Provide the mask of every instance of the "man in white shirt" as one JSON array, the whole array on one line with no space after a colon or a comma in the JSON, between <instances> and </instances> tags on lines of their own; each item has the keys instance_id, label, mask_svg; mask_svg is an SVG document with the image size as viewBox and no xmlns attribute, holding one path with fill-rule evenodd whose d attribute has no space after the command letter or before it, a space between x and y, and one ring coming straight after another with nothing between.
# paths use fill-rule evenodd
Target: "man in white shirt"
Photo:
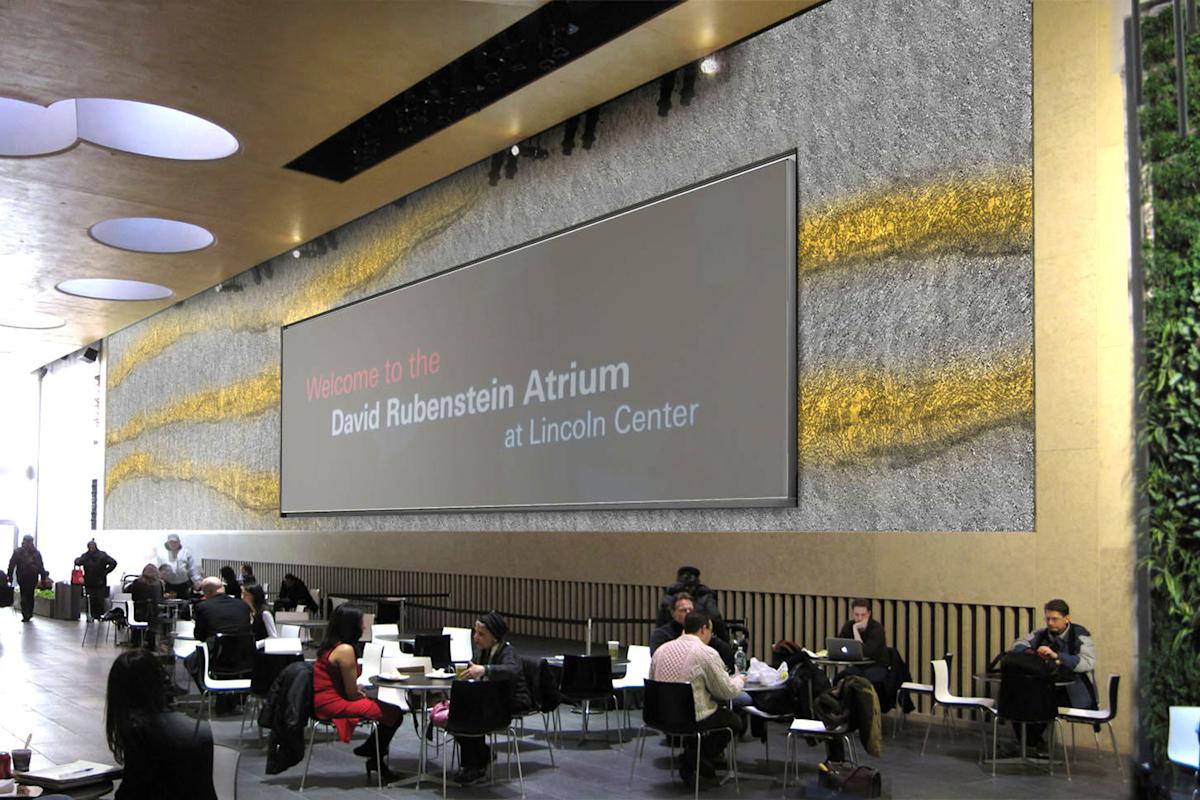
<instances>
[{"instance_id":1,"label":"man in white shirt","mask_svg":"<svg viewBox=\"0 0 1200 800\"><path fill-rule=\"evenodd\" d=\"M700 729L730 728L739 737L744 731L745 721L725 705L743 691L744 676L730 677L719 655L709 646L713 633L712 622L706 613L693 611L684 619L682 636L659 646L652 657L649 676L654 681L689 683L692 687L697 724ZM717 733L705 737L700 753L700 772L703 777L713 777L722 752L729 740L728 733ZM695 742L689 738L685 740L684 753L679 773L686 784L692 785L695 779L693 772L696 761Z\"/></svg>"},{"instance_id":2,"label":"man in white shirt","mask_svg":"<svg viewBox=\"0 0 1200 800\"><path fill-rule=\"evenodd\" d=\"M182 546L179 535L171 532L157 555L160 576L166 585L167 591L182 599L190 598L192 590L198 590L200 586L201 576L196 559L190 551Z\"/></svg>"}]
</instances>

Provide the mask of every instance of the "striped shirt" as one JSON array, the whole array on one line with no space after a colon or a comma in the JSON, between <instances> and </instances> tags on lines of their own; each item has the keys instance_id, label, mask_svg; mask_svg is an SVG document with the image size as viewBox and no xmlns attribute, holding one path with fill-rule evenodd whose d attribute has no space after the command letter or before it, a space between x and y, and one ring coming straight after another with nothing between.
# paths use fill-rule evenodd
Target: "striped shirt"
<instances>
[{"instance_id":1,"label":"striped shirt","mask_svg":"<svg viewBox=\"0 0 1200 800\"><path fill-rule=\"evenodd\" d=\"M692 687L697 722L705 719L717 710L719 702L727 702L739 694L742 688L739 682L730 678L718 653L693 634L684 633L680 637L661 646L655 652L651 661L649 678L656 681L690 683Z\"/></svg>"}]
</instances>

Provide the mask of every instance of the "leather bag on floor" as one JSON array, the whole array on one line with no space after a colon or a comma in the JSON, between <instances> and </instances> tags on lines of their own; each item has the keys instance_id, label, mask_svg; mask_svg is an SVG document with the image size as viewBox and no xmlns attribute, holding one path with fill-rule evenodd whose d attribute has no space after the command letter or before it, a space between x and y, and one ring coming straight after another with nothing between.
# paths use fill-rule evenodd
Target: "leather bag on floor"
<instances>
[{"instance_id":1,"label":"leather bag on floor","mask_svg":"<svg viewBox=\"0 0 1200 800\"><path fill-rule=\"evenodd\" d=\"M820 781L822 785L837 792L865 798L877 798L881 796L882 783L879 771L869 766L857 766L847 763L831 763L825 762L820 765Z\"/></svg>"}]
</instances>

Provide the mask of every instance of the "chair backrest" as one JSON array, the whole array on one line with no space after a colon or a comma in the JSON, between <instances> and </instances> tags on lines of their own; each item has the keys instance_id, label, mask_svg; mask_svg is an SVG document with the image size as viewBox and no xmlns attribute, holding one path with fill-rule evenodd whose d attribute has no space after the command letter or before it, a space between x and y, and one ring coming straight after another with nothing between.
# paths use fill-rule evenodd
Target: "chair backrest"
<instances>
[{"instance_id":1,"label":"chair backrest","mask_svg":"<svg viewBox=\"0 0 1200 800\"><path fill-rule=\"evenodd\" d=\"M935 701L943 703L948 702L954 698L949 689L949 672L947 660L933 660L931 663L934 674L934 680L933 684Z\"/></svg>"},{"instance_id":2,"label":"chair backrest","mask_svg":"<svg viewBox=\"0 0 1200 800\"><path fill-rule=\"evenodd\" d=\"M1002 718L1015 721L1028 722L1044 722L1053 721L1058 713L1054 676L1042 676L1013 673L1007 673L1002 676L996 704L996 713Z\"/></svg>"},{"instance_id":3,"label":"chair backrest","mask_svg":"<svg viewBox=\"0 0 1200 800\"><path fill-rule=\"evenodd\" d=\"M382 674L383 644L371 641L364 643L361 674L364 679Z\"/></svg>"},{"instance_id":4,"label":"chair backrest","mask_svg":"<svg viewBox=\"0 0 1200 800\"><path fill-rule=\"evenodd\" d=\"M174 628L176 638L194 638L194 630L195 624L193 620L187 620L177 619Z\"/></svg>"},{"instance_id":5,"label":"chair backrest","mask_svg":"<svg viewBox=\"0 0 1200 800\"><path fill-rule=\"evenodd\" d=\"M693 689L690 683L665 682L646 680L644 687L644 701L643 718L645 725L663 732L678 733L693 733L696 729L695 709Z\"/></svg>"},{"instance_id":6,"label":"chair backrest","mask_svg":"<svg viewBox=\"0 0 1200 800\"><path fill-rule=\"evenodd\" d=\"M509 681L489 681L456 681L451 684L450 710L447 725L447 732L469 734L483 734L508 728L511 720L511 685Z\"/></svg>"},{"instance_id":7,"label":"chair backrest","mask_svg":"<svg viewBox=\"0 0 1200 800\"><path fill-rule=\"evenodd\" d=\"M468 628L448 627L443 627L442 634L451 636L450 657L453 662L467 662L473 659L472 635L472 629Z\"/></svg>"},{"instance_id":8,"label":"chair backrest","mask_svg":"<svg viewBox=\"0 0 1200 800\"><path fill-rule=\"evenodd\" d=\"M452 663L451 656L451 637L447 635L431 635L417 634L414 639L413 654L417 656L424 656L429 657L433 668L443 668L448 666Z\"/></svg>"},{"instance_id":9,"label":"chair backrest","mask_svg":"<svg viewBox=\"0 0 1200 800\"><path fill-rule=\"evenodd\" d=\"M1170 706L1169 711L1169 724L1168 757L1171 762L1194 769L1200 769L1200 739L1197 734L1200 729L1200 707L1184 706Z\"/></svg>"},{"instance_id":10,"label":"chair backrest","mask_svg":"<svg viewBox=\"0 0 1200 800\"><path fill-rule=\"evenodd\" d=\"M422 674L432 671L433 667L431 659L427 656L417 656L401 653L393 653L386 648L392 643L388 643L385 647L385 657L393 657L397 669L403 669L415 667L420 667Z\"/></svg>"},{"instance_id":11,"label":"chair backrest","mask_svg":"<svg viewBox=\"0 0 1200 800\"><path fill-rule=\"evenodd\" d=\"M112 600L114 605L122 604L126 601L132 599L132 594L125 592L114 592L112 595Z\"/></svg>"},{"instance_id":12,"label":"chair backrest","mask_svg":"<svg viewBox=\"0 0 1200 800\"><path fill-rule=\"evenodd\" d=\"M299 654L303 652L303 644L301 639L297 637L286 638L282 637L273 637L263 640L263 652L267 654Z\"/></svg>"},{"instance_id":13,"label":"chair backrest","mask_svg":"<svg viewBox=\"0 0 1200 800\"><path fill-rule=\"evenodd\" d=\"M208 673L212 678L247 678L252 676L256 643L253 634L228 634L216 633L210 641Z\"/></svg>"},{"instance_id":14,"label":"chair backrest","mask_svg":"<svg viewBox=\"0 0 1200 800\"><path fill-rule=\"evenodd\" d=\"M1107 714L1110 721L1116 718L1118 706L1118 694L1120 677L1119 674L1110 674L1108 681L1108 705Z\"/></svg>"},{"instance_id":15,"label":"chair backrest","mask_svg":"<svg viewBox=\"0 0 1200 800\"><path fill-rule=\"evenodd\" d=\"M281 638L294 639L302 639L302 629L300 626L287 624L282 624L278 626L278 631Z\"/></svg>"},{"instance_id":16,"label":"chair backrest","mask_svg":"<svg viewBox=\"0 0 1200 800\"><path fill-rule=\"evenodd\" d=\"M589 656L573 655L564 655L562 678L560 686L562 693L567 699L588 698L612 694L612 670L611 657L606 654Z\"/></svg>"},{"instance_id":17,"label":"chair backrest","mask_svg":"<svg viewBox=\"0 0 1200 800\"><path fill-rule=\"evenodd\" d=\"M310 594L314 602L317 606L318 611L317 612L319 616L322 612L321 597L321 591L318 587L317 589L311 589Z\"/></svg>"},{"instance_id":18,"label":"chair backrest","mask_svg":"<svg viewBox=\"0 0 1200 800\"><path fill-rule=\"evenodd\" d=\"M372 640L377 640L382 636L399 637L398 625L394 623L374 623L371 627Z\"/></svg>"},{"instance_id":19,"label":"chair backrest","mask_svg":"<svg viewBox=\"0 0 1200 800\"><path fill-rule=\"evenodd\" d=\"M237 776L240 758L240 752L233 748L217 744L213 744L213 787L216 793L217 800L237 800Z\"/></svg>"},{"instance_id":20,"label":"chair backrest","mask_svg":"<svg viewBox=\"0 0 1200 800\"><path fill-rule=\"evenodd\" d=\"M549 714L558 708L562 701L562 695L559 687L558 676L553 666L546 659L539 659L539 679L536 685L538 694L535 700L538 709L544 714Z\"/></svg>"}]
</instances>

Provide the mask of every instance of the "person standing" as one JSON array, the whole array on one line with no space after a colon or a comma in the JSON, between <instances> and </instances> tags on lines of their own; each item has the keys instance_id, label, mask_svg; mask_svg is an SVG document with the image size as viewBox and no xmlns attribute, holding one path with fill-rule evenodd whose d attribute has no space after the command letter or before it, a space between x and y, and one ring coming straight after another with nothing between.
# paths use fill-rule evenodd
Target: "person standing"
<instances>
[{"instance_id":1,"label":"person standing","mask_svg":"<svg viewBox=\"0 0 1200 800\"><path fill-rule=\"evenodd\" d=\"M117 561L104 551L99 549L95 539L90 539L87 544L85 552L74 560L74 565L84 568L84 585L89 599L90 613L93 619L98 619L104 614L108 592L107 577L117 566Z\"/></svg>"},{"instance_id":2,"label":"person standing","mask_svg":"<svg viewBox=\"0 0 1200 800\"><path fill-rule=\"evenodd\" d=\"M8 566L9 579L20 587L22 622L30 622L34 608L34 593L40 579L49 580L49 575L44 566L42 556L35 546L33 536L28 534L23 536L21 545L14 551Z\"/></svg>"},{"instance_id":3,"label":"person standing","mask_svg":"<svg viewBox=\"0 0 1200 800\"><path fill-rule=\"evenodd\" d=\"M182 599L189 598L193 590L200 590L201 575L195 558L191 551L182 546L179 534L171 533L167 538L163 548L158 551L158 564L160 568L160 574L166 584L167 591Z\"/></svg>"}]
</instances>

